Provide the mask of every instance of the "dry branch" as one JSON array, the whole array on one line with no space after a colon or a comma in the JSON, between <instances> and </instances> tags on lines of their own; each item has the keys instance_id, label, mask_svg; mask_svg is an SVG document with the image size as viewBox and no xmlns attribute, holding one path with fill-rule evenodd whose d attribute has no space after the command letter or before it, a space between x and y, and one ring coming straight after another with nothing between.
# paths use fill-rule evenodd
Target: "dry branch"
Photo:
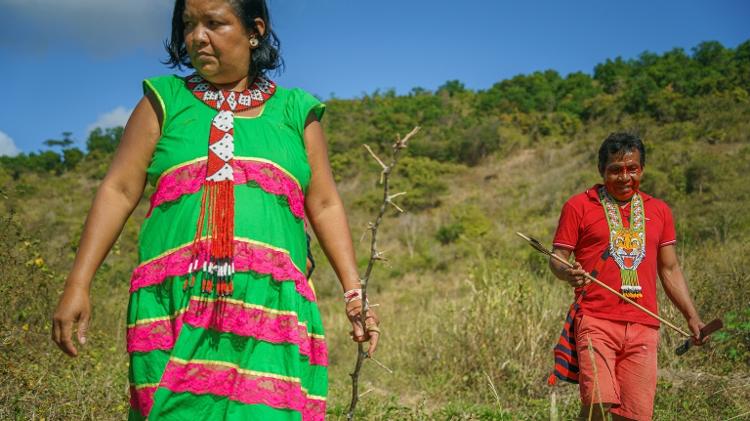
<instances>
[{"instance_id":1,"label":"dry branch","mask_svg":"<svg viewBox=\"0 0 750 421\"><path fill-rule=\"evenodd\" d=\"M371 234L370 257L364 273L361 279L362 301L363 305L359 316L363 327L365 327L366 315L370 306L367 301L367 288L375 262L383 259L383 253L377 249L377 233L383 218L389 205L395 207L400 213L405 211L393 202L394 198L401 196L406 192L390 194L390 175L397 164L402 150L406 148L410 139L419 131L420 127L416 127L403 138L398 138L392 146L392 151L390 163L386 165L368 145L363 145L369 153L381 167L380 182L383 186L383 197L380 208L375 221L367 225ZM364 345L360 342L357 346L357 357L354 369L350 375L352 379L352 392L350 405L347 414L347 420L353 420L357 404L360 397L358 392L360 371L365 360L369 358L388 372L393 373L390 369L370 356L364 349Z\"/></svg>"}]
</instances>

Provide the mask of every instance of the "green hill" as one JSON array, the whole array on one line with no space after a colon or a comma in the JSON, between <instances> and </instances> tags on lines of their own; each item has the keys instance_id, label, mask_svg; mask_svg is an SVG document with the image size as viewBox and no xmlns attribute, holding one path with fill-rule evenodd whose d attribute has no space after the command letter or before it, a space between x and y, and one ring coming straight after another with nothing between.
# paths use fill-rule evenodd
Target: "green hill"
<instances>
[{"instance_id":1,"label":"green hill","mask_svg":"<svg viewBox=\"0 0 750 421\"><path fill-rule=\"evenodd\" d=\"M750 279L747 239L750 234L750 108L750 40L733 49L708 41L687 53L678 49L659 55L645 53L633 60L611 59L595 67L593 75L578 73L563 76L552 70L517 76L480 91L467 90L459 81L449 81L434 92L416 88L407 96L381 91L358 99L329 101L324 125L330 141L332 165L348 210L360 261L364 264L368 242L360 242L378 199L378 168L361 145L367 143L383 155L396 136L419 124L423 128L398 168L394 190L409 192L398 202L408 213L388 215L381 232L381 245L390 259L375 268L372 286L385 333L377 357L394 375L368 362L365 366L360 407L363 419L549 419L553 392L543 382L552 366L552 350L572 295L568 287L551 277L544 260L512 234L522 230L549 244L563 201L597 181L596 148L608 133L625 129L642 135L648 151L643 190L668 201L676 217L680 258L694 298L705 321L722 316L727 327L706 346L678 359L673 352L680 338L663 328L655 419L727 419L750 413ZM49 339L49 318L75 251L86 212L122 131L111 129L92 132L86 153L71 147L64 139L48 145L61 150L0 158L0 295L6 298L0 312L0 419L122 419L127 407L127 364L124 317L130 273L136 262L136 238L147 207L144 198L93 282L94 319L88 345L79 359L64 358ZM355 357L336 280L329 266L321 264L314 277L328 333L331 365L329 407L331 419L340 419L348 404L349 376ZM563 420L578 411L576 387L555 388L554 408ZM684 327L680 314L661 296L661 314ZM325 261L319 247L313 246L319 262Z\"/></svg>"}]
</instances>

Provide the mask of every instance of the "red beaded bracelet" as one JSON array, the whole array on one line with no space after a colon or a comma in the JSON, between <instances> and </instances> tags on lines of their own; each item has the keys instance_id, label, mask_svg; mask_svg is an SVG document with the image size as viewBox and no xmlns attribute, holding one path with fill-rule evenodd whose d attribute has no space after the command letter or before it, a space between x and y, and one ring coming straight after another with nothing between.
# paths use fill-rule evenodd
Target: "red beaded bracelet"
<instances>
[{"instance_id":1,"label":"red beaded bracelet","mask_svg":"<svg viewBox=\"0 0 750 421\"><path fill-rule=\"evenodd\" d=\"M362 291L361 287L356 289L352 289L345 292L344 295L345 303L347 304L353 301L361 300L362 298Z\"/></svg>"}]
</instances>

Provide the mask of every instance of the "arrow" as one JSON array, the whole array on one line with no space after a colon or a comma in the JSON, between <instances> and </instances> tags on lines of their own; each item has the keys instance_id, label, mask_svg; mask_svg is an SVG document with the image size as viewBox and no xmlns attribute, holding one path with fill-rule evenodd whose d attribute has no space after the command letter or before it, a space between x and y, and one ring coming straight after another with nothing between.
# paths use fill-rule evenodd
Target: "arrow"
<instances>
[{"instance_id":1,"label":"arrow","mask_svg":"<svg viewBox=\"0 0 750 421\"><path fill-rule=\"evenodd\" d=\"M687 338L691 338L693 336L666 320L627 297L596 278L587 273L583 274L587 279L614 294L625 301L631 304L640 310L658 320L682 335ZM519 232L516 232L517 235L527 241L533 248L565 265L569 268L573 268L572 264L544 247L538 240L527 236Z\"/></svg>"}]
</instances>

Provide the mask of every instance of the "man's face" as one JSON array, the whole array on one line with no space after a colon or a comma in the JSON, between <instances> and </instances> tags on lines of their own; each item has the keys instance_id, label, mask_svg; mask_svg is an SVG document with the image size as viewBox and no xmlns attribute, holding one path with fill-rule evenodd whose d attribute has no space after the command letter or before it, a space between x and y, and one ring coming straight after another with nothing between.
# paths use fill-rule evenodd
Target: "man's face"
<instances>
[{"instance_id":1,"label":"man's face","mask_svg":"<svg viewBox=\"0 0 750 421\"><path fill-rule=\"evenodd\" d=\"M640 162L640 151L636 150L632 150L616 155L610 155L604 169L603 180L605 186L609 194L618 201L627 201L638 191L643 172Z\"/></svg>"}]
</instances>

